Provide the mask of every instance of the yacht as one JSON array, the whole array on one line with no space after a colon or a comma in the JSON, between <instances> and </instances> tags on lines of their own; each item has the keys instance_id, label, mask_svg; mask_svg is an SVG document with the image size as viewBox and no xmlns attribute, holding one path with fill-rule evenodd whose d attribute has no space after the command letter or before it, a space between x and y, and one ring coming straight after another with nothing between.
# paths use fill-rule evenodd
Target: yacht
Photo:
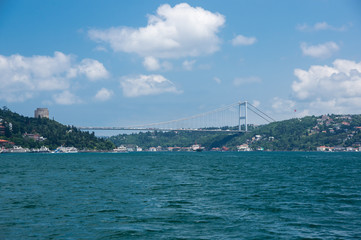
<instances>
[{"instance_id":1,"label":"yacht","mask_svg":"<svg viewBox=\"0 0 361 240\"><path fill-rule=\"evenodd\" d=\"M49 153L50 152L49 148L48 148L44 146L40 147L42 148L36 149L32 149L31 152L34 153Z\"/></svg>"},{"instance_id":2,"label":"yacht","mask_svg":"<svg viewBox=\"0 0 361 240\"><path fill-rule=\"evenodd\" d=\"M54 152L55 153L78 153L78 149L74 147L66 147L60 146L62 147L58 147Z\"/></svg>"},{"instance_id":3,"label":"yacht","mask_svg":"<svg viewBox=\"0 0 361 240\"><path fill-rule=\"evenodd\" d=\"M113 152L118 152L116 153L120 152L125 153L123 152L128 152L126 147L122 145L120 145L120 146L114 149L113 148Z\"/></svg>"},{"instance_id":4,"label":"yacht","mask_svg":"<svg viewBox=\"0 0 361 240\"><path fill-rule=\"evenodd\" d=\"M5 149L4 148L3 153L24 153L29 152L31 151L27 148L23 148L20 146L13 146L13 148Z\"/></svg>"},{"instance_id":5,"label":"yacht","mask_svg":"<svg viewBox=\"0 0 361 240\"><path fill-rule=\"evenodd\" d=\"M191 146L191 149L194 151L200 152L204 150L204 147L201 147L199 144L195 144Z\"/></svg>"}]
</instances>

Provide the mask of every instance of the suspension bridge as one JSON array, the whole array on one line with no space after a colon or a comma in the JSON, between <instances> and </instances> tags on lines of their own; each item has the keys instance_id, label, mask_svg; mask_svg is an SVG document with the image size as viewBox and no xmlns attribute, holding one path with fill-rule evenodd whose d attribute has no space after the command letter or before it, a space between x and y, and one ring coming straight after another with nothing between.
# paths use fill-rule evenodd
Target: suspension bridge
<instances>
[{"instance_id":1,"label":"suspension bridge","mask_svg":"<svg viewBox=\"0 0 361 240\"><path fill-rule=\"evenodd\" d=\"M244 102L238 102L203 113L184 118L174 120L155 123L123 127L77 127L81 130L108 130L153 131L193 131L216 132L247 132L249 124L249 112L251 112L268 123L275 121L274 119L253 105L246 101Z\"/></svg>"}]
</instances>

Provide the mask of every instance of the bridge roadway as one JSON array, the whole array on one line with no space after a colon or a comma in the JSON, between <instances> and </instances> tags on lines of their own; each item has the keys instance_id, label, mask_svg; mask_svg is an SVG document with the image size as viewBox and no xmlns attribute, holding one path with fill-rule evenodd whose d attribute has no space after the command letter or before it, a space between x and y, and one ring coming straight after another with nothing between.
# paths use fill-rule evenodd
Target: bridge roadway
<instances>
[{"instance_id":1,"label":"bridge roadway","mask_svg":"<svg viewBox=\"0 0 361 240\"><path fill-rule=\"evenodd\" d=\"M143 128L133 127L135 128L129 127L77 127L77 129L82 130L115 130L134 131L187 131L206 132L230 132L234 133L241 132L245 132L242 130L243 131L236 130L232 130L212 129L201 129L203 128L196 129L178 128L180 129L162 128Z\"/></svg>"}]
</instances>

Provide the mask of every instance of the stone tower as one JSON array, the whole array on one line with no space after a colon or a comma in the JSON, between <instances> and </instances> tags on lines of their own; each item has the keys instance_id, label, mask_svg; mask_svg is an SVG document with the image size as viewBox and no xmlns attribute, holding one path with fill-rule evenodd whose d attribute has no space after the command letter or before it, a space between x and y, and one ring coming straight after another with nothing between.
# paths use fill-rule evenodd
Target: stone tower
<instances>
[{"instance_id":1,"label":"stone tower","mask_svg":"<svg viewBox=\"0 0 361 240\"><path fill-rule=\"evenodd\" d=\"M36 118L40 117L41 118L49 118L49 110L46 108L37 108L34 112L34 117Z\"/></svg>"}]
</instances>

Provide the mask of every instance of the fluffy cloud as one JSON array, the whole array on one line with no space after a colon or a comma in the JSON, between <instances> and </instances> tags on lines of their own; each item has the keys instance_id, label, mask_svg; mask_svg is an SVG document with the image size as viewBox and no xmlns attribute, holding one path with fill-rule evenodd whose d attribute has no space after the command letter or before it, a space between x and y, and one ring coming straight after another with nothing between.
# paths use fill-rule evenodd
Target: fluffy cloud
<instances>
[{"instance_id":1,"label":"fluffy cloud","mask_svg":"<svg viewBox=\"0 0 361 240\"><path fill-rule=\"evenodd\" d=\"M315 25L310 26L306 24L298 25L296 28L301 31L319 31L324 30L341 31L345 31L347 28L348 27L344 25L340 27L335 27L331 25L324 21L325 22L320 22L313 24Z\"/></svg>"},{"instance_id":2,"label":"fluffy cloud","mask_svg":"<svg viewBox=\"0 0 361 240\"><path fill-rule=\"evenodd\" d=\"M325 42L327 43L316 45L309 45L305 43L301 43L301 47L303 55L318 58L327 58L331 56L331 55L339 50L339 46L334 42Z\"/></svg>"},{"instance_id":3,"label":"fluffy cloud","mask_svg":"<svg viewBox=\"0 0 361 240\"><path fill-rule=\"evenodd\" d=\"M232 40L232 44L233 46L244 45L251 45L253 44L258 40L254 37L246 37L242 35L238 35Z\"/></svg>"},{"instance_id":4,"label":"fluffy cloud","mask_svg":"<svg viewBox=\"0 0 361 240\"><path fill-rule=\"evenodd\" d=\"M103 88L99 90L96 94L94 98L99 101L106 101L110 99L113 95L113 91L109 90L105 88Z\"/></svg>"},{"instance_id":5,"label":"fluffy cloud","mask_svg":"<svg viewBox=\"0 0 361 240\"><path fill-rule=\"evenodd\" d=\"M355 111L359 111L361 104L361 62L357 63L349 60L338 59L334 61L332 66L324 66L316 65L312 66L307 70L295 69L294 73L298 80L293 82L292 87L295 97L303 102L308 103L308 107L316 112L327 112L338 113Z\"/></svg>"},{"instance_id":6,"label":"fluffy cloud","mask_svg":"<svg viewBox=\"0 0 361 240\"><path fill-rule=\"evenodd\" d=\"M144 60L143 64L147 70L152 71L159 70L161 66L160 66L159 62L156 58L152 57L146 57Z\"/></svg>"},{"instance_id":7,"label":"fluffy cloud","mask_svg":"<svg viewBox=\"0 0 361 240\"><path fill-rule=\"evenodd\" d=\"M288 99L284 99L276 97L272 99L272 108L273 108L275 112L280 113L289 113L294 111L294 108L296 104L294 101Z\"/></svg>"},{"instance_id":8,"label":"fluffy cloud","mask_svg":"<svg viewBox=\"0 0 361 240\"><path fill-rule=\"evenodd\" d=\"M191 61L185 60L182 64L184 69L188 71L191 71L193 69L193 65L194 65L196 61L194 60L189 60Z\"/></svg>"},{"instance_id":9,"label":"fluffy cloud","mask_svg":"<svg viewBox=\"0 0 361 240\"><path fill-rule=\"evenodd\" d=\"M192 7L186 3L182 3L172 7L167 4L161 5L157 10L155 15L148 15L148 25L137 29L126 27L114 27L104 30L92 29L87 33L91 39L100 42L108 43L113 50L122 52L135 53L144 57L168 58L193 57L203 55L211 54L219 49L220 40L217 34L225 22L225 17L218 13L213 13L200 7Z\"/></svg>"},{"instance_id":10,"label":"fluffy cloud","mask_svg":"<svg viewBox=\"0 0 361 240\"><path fill-rule=\"evenodd\" d=\"M160 63L158 59L153 57L145 57L143 62L143 66L149 71L153 71L162 70L166 71L172 69L172 64L166 61L164 61Z\"/></svg>"},{"instance_id":11,"label":"fluffy cloud","mask_svg":"<svg viewBox=\"0 0 361 240\"><path fill-rule=\"evenodd\" d=\"M263 81L258 77L251 76L253 77L236 78L234 79L233 84L236 86L238 86L246 84L255 83L259 83Z\"/></svg>"},{"instance_id":12,"label":"fluffy cloud","mask_svg":"<svg viewBox=\"0 0 361 240\"><path fill-rule=\"evenodd\" d=\"M83 102L79 99L79 98L67 90L64 91L58 94L54 94L53 99L57 104L64 105L70 105Z\"/></svg>"},{"instance_id":13,"label":"fluffy cloud","mask_svg":"<svg viewBox=\"0 0 361 240\"><path fill-rule=\"evenodd\" d=\"M94 81L100 79L107 78L109 77L109 73L108 72L105 68L102 63L98 62L97 60L89 59L83 59L77 68L79 73L82 74L84 74L89 80Z\"/></svg>"},{"instance_id":14,"label":"fluffy cloud","mask_svg":"<svg viewBox=\"0 0 361 240\"><path fill-rule=\"evenodd\" d=\"M124 96L129 97L134 97L150 95L155 95L163 93L181 93L176 88L173 82L168 80L161 75L141 75L134 77L126 77L121 80L121 85L123 92Z\"/></svg>"},{"instance_id":15,"label":"fluffy cloud","mask_svg":"<svg viewBox=\"0 0 361 240\"><path fill-rule=\"evenodd\" d=\"M84 59L79 63L75 63L75 59L70 55L66 55L60 52L55 52L53 56L39 56L25 57L17 54L9 56L0 55L0 99L3 99L8 102L20 102L31 98L37 93L41 91L60 91L67 90L70 86L70 80L76 77L83 75L90 80L94 80L106 77L108 76L108 72L100 62L90 59Z\"/></svg>"}]
</instances>

